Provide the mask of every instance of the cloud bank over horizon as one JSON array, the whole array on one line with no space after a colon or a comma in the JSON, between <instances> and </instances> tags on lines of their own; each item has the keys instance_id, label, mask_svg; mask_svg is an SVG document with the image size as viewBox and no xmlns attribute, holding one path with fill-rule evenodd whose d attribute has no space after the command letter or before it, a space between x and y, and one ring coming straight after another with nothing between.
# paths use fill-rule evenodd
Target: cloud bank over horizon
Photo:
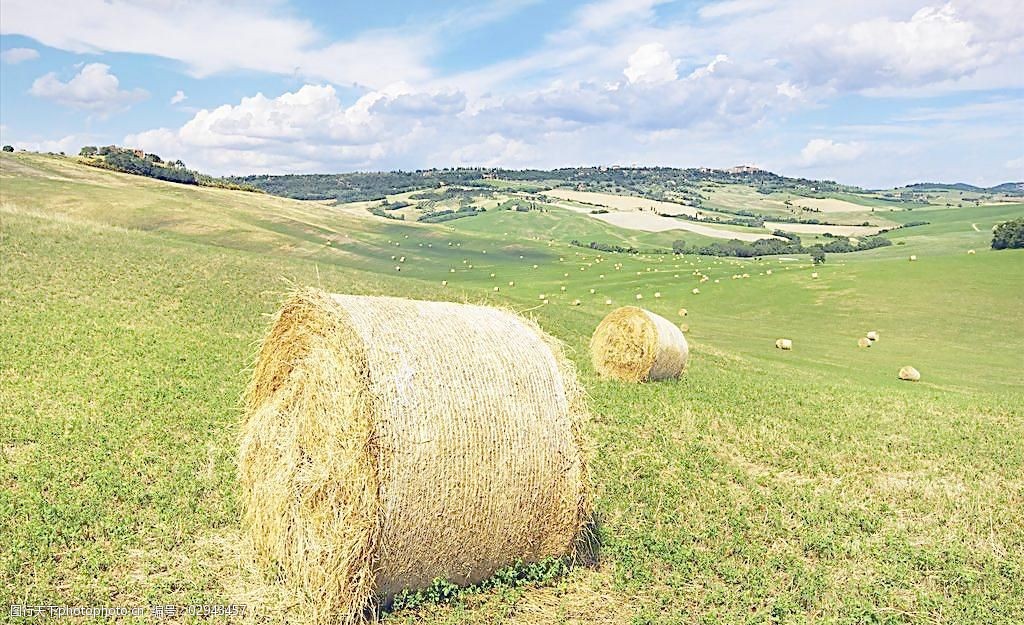
<instances>
[{"instance_id":1,"label":"cloud bank over horizon","mask_svg":"<svg viewBox=\"0 0 1024 625\"><path fill-rule=\"evenodd\" d=\"M304 15L302 5L270 4L243 8L227 2L160 6L95 0L39 3L9 0L2 25L4 72L3 140L24 147L84 142L124 144L176 158L212 173L292 173L456 166L549 167L613 163L688 167L753 164L786 174L829 178L865 186L886 186L919 180L969 181L984 184L1024 178L1024 74L1024 8L1010 0L902 1L806 4L795 0L725 0L694 7L659 0L600 0L555 10L532 1L453 6L442 16L379 12L365 17L366 28L348 27ZM535 38L522 46L506 43L529 26ZM53 135L45 116L58 117L67 132Z\"/></svg>"}]
</instances>

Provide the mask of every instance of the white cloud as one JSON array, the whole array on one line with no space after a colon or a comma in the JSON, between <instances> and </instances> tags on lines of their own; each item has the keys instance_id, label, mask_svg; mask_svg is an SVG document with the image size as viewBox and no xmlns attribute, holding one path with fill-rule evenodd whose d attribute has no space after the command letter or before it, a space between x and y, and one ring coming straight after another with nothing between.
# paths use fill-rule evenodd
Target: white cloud
<instances>
[{"instance_id":1,"label":"white cloud","mask_svg":"<svg viewBox=\"0 0 1024 625\"><path fill-rule=\"evenodd\" d=\"M53 100L66 106L104 113L108 113L125 108L136 102L146 98L148 94L145 90L135 89L128 91L119 90L119 79L109 72L109 66L101 63L91 63L82 67L81 71L67 82L60 81L54 72L47 73L34 81L29 92L35 96Z\"/></svg>"},{"instance_id":2,"label":"white cloud","mask_svg":"<svg viewBox=\"0 0 1024 625\"><path fill-rule=\"evenodd\" d=\"M778 94L793 99L799 99L803 97L803 90L788 81L786 81L776 85L776 90Z\"/></svg>"},{"instance_id":3,"label":"white cloud","mask_svg":"<svg viewBox=\"0 0 1024 625\"><path fill-rule=\"evenodd\" d=\"M187 96L184 91L179 89L175 93L170 99L169 102L172 106L180 103L186 100Z\"/></svg>"},{"instance_id":4,"label":"white cloud","mask_svg":"<svg viewBox=\"0 0 1024 625\"><path fill-rule=\"evenodd\" d=\"M38 58L39 54L37 50L30 48L10 48L0 53L0 59L3 63L12 65L27 61L33 60Z\"/></svg>"},{"instance_id":5,"label":"white cloud","mask_svg":"<svg viewBox=\"0 0 1024 625\"><path fill-rule=\"evenodd\" d=\"M669 0L600 0L586 5L577 11L574 28L586 31L601 31L617 27L620 28L641 22L650 21L654 15L653 8Z\"/></svg>"},{"instance_id":6,"label":"white cloud","mask_svg":"<svg viewBox=\"0 0 1024 625\"><path fill-rule=\"evenodd\" d=\"M1016 175L1020 176L1024 179L1024 156L1023 156L1006 161L1005 166L1008 169L1015 171Z\"/></svg>"},{"instance_id":7,"label":"white cloud","mask_svg":"<svg viewBox=\"0 0 1024 625\"><path fill-rule=\"evenodd\" d=\"M701 18L710 20L718 18L749 14L763 10L769 7L773 4L773 0L726 0L724 1L711 3L702 7L698 10L698 14Z\"/></svg>"},{"instance_id":8,"label":"white cloud","mask_svg":"<svg viewBox=\"0 0 1024 625\"><path fill-rule=\"evenodd\" d=\"M803 166L812 167L842 163L853 161L865 153L866 147L863 143L855 142L842 143L827 139L816 138L809 141L801 151L800 156L800 161Z\"/></svg>"},{"instance_id":9,"label":"white cloud","mask_svg":"<svg viewBox=\"0 0 1024 625\"><path fill-rule=\"evenodd\" d=\"M306 76L339 84L381 85L400 80L419 80L430 76L423 60L435 47L429 35L421 31L366 31L350 41L327 42L309 21L276 15L266 10L276 3L258 3L244 6L231 2L131 2L124 0L58 0L42 3L31 0L4 0L4 18L0 24L0 33L25 35L51 47L82 53L104 51L149 54L182 61L193 75L201 77L236 69Z\"/></svg>"},{"instance_id":10,"label":"white cloud","mask_svg":"<svg viewBox=\"0 0 1024 625\"><path fill-rule=\"evenodd\" d=\"M630 83L659 83L672 81L678 78L677 68L679 64L678 60L673 59L666 47L660 43L650 43L641 46L632 53L628 60L628 66L622 71Z\"/></svg>"},{"instance_id":11,"label":"white cloud","mask_svg":"<svg viewBox=\"0 0 1024 625\"><path fill-rule=\"evenodd\" d=\"M214 172L247 172L255 169L277 171L307 171L328 164L334 169L371 167L412 147L427 134L439 130L465 109L464 95L450 92L414 92L407 84L397 83L384 89L365 94L350 106L344 106L333 87L328 85L308 85L272 99L260 94L242 99L238 104L201 110L178 130L160 128L127 136L124 142L147 150L170 155ZM444 118L432 127L426 123L434 117Z\"/></svg>"},{"instance_id":12,"label":"white cloud","mask_svg":"<svg viewBox=\"0 0 1024 625\"><path fill-rule=\"evenodd\" d=\"M18 150L26 150L36 152L52 152L56 153L63 152L69 154L76 154L83 141L79 136L71 134L58 139L26 140L21 140L10 142L13 147ZM4 139L4 144L8 143L8 139Z\"/></svg>"},{"instance_id":13,"label":"white cloud","mask_svg":"<svg viewBox=\"0 0 1024 625\"><path fill-rule=\"evenodd\" d=\"M695 80L714 74L718 66L729 62L729 58L728 55L722 54L717 54L713 60L706 65L693 70L687 79Z\"/></svg>"},{"instance_id":14,"label":"white cloud","mask_svg":"<svg viewBox=\"0 0 1024 625\"><path fill-rule=\"evenodd\" d=\"M1010 55L1021 48L1019 42L1000 39L981 26L993 16L976 14L974 22L953 2L940 6L926 6L917 10L908 20L895 20L889 17L880 17L856 22L848 26L837 24L818 24L795 47L794 61L819 82L828 82L845 89L865 89L896 85L902 87L923 85L967 76ZM1017 20L1024 20L1024 15L1016 15ZM1024 35L1024 28L1017 33Z\"/></svg>"}]
</instances>

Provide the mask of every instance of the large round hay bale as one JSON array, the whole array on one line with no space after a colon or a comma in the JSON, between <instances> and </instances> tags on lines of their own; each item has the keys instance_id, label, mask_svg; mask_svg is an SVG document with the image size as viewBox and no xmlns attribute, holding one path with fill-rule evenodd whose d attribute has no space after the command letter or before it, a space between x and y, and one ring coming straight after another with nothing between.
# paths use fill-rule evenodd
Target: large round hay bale
<instances>
[{"instance_id":1,"label":"large round hay bale","mask_svg":"<svg viewBox=\"0 0 1024 625\"><path fill-rule=\"evenodd\" d=\"M902 380L916 382L921 380L921 374L917 369L908 365L909 366L904 366L899 370L898 377Z\"/></svg>"},{"instance_id":2,"label":"large round hay bale","mask_svg":"<svg viewBox=\"0 0 1024 625\"><path fill-rule=\"evenodd\" d=\"M688 357L688 344L680 329L663 317L639 307L627 306L612 311L600 323L593 334L590 344L592 361L597 372L603 377L632 382L677 378L684 370Z\"/></svg>"},{"instance_id":3,"label":"large round hay bale","mask_svg":"<svg viewBox=\"0 0 1024 625\"><path fill-rule=\"evenodd\" d=\"M477 583L510 564L573 554L580 545L592 504L580 437L585 408L572 364L563 357L559 344L531 322L509 311L472 305L331 294L310 288L291 295L277 315L261 347L246 395L239 464L244 522L265 565L281 572L307 602L315 620L357 621L376 603L386 603L403 589L423 589L440 577L460 585Z\"/></svg>"},{"instance_id":4,"label":"large round hay bale","mask_svg":"<svg viewBox=\"0 0 1024 625\"><path fill-rule=\"evenodd\" d=\"M879 335L878 331L868 331L866 334L866 338L873 342L879 340Z\"/></svg>"},{"instance_id":5,"label":"large round hay bale","mask_svg":"<svg viewBox=\"0 0 1024 625\"><path fill-rule=\"evenodd\" d=\"M793 344L791 339L783 338L779 338L775 343L776 348L783 350L792 350Z\"/></svg>"},{"instance_id":6,"label":"large round hay bale","mask_svg":"<svg viewBox=\"0 0 1024 625\"><path fill-rule=\"evenodd\" d=\"M862 337L858 339L858 346L861 348L867 348L871 347L873 343L872 340L866 337Z\"/></svg>"}]
</instances>

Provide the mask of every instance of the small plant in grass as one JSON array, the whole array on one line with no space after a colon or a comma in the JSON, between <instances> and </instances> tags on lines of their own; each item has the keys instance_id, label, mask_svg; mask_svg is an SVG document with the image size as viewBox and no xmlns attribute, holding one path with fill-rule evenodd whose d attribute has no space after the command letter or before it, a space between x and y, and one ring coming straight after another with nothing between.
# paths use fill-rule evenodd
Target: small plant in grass
<instances>
[{"instance_id":1,"label":"small plant in grass","mask_svg":"<svg viewBox=\"0 0 1024 625\"><path fill-rule=\"evenodd\" d=\"M443 578L435 578L429 587L416 591L405 590L397 595L388 611L415 608L428 603L450 603L468 595L494 589L510 589L532 584L543 585L563 575L569 570L566 561L561 558L548 558L534 563L525 563L521 561L497 571L493 576L476 584L465 587L460 587Z\"/></svg>"}]
</instances>

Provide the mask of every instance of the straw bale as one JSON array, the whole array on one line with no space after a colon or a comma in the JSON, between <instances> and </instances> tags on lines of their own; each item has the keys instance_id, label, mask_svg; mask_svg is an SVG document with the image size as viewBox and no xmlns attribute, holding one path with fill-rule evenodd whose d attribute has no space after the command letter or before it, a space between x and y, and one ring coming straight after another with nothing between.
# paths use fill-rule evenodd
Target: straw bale
<instances>
[{"instance_id":1,"label":"straw bale","mask_svg":"<svg viewBox=\"0 0 1024 625\"><path fill-rule=\"evenodd\" d=\"M687 341L679 328L659 315L635 306L628 306L614 310L604 318L595 331L590 342L592 361L596 370L601 376L632 382L677 378L685 369L689 353Z\"/></svg>"},{"instance_id":2,"label":"straw bale","mask_svg":"<svg viewBox=\"0 0 1024 625\"><path fill-rule=\"evenodd\" d=\"M908 365L909 366L904 366L899 370L898 377L902 380L916 382L921 380L921 374L917 369Z\"/></svg>"},{"instance_id":3,"label":"straw bale","mask_svg":"<svg viewBox=\"0 0 1024 625\"><path fill-rule=\"evenodd\" d=\"M260 349L246 396L239 455L239 478L245 527L265 567L283 576L319 622L359 622L404 589L422 589L440 576L460 585L476 583L511 563L575 554L584 543L591 504L581 433L586 411L573 368L556 341L516 313L482 306L332 294L309 288L293 294L277 314Z\"/></svg>"}]
</instances>

